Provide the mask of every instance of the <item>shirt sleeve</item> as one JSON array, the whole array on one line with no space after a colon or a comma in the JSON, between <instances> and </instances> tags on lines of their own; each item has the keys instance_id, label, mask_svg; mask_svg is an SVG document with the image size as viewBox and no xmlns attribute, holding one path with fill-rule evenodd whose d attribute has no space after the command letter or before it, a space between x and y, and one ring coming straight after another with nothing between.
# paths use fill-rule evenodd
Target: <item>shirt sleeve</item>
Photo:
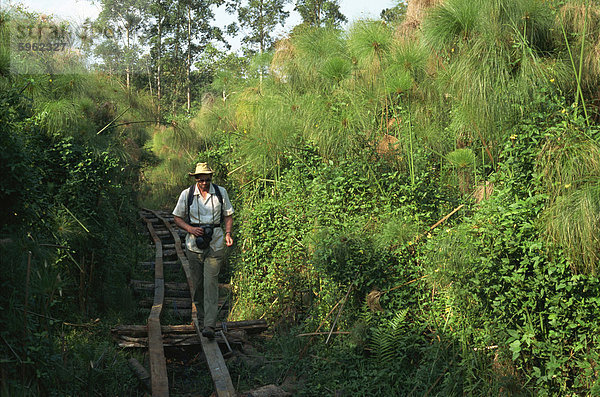
<instances>
[{"instance_id":1,"label":"shirt sleeve","mask_svg":"<svg viewBox=\"0 0 600 397\"><path fill-rule=\"evenodd\" d=\"M234 210L229 198L228 194L225 188L219 186L218 188L219 188L222 194L223 198L223 215L226 216L231 216L234 212Z\"/></svg>"},{"instance_id":2,"label":"shirt sleeve","mask_svg":"<svg viewBox=\"0 0 600 397\"><path fill-rule=\"evenodd\" d=\"M186 190L182 191L178 199L177 205L176 206L172 213L173 215L181 218L185 220L186 218L187 208L187 200L188 190L190 189L184 189Z\"/></svg>"}]
</instances>

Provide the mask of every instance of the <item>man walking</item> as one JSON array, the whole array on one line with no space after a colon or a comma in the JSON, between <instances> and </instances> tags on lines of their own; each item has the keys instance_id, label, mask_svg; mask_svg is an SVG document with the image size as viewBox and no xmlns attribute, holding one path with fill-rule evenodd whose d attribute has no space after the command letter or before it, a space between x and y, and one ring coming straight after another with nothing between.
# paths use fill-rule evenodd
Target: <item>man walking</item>
<instances>
[{"instance_id":1,"label":"man walking","mask_svg":"<svg viewBox=\"0 0 600 397\"><path fill-rule=\"evenodd\" d=\"M189 262L193 285L192 299L196 298L203 303L204 323L202 335L210 339L214 338L218 309L218 276L223 260L226 244L229 248L233 243L232 232L233 220L232 216L234 212L226 190L222 187L212 183L213 170L205 163L198 163L194 171L188 174L195 178L195 184L181 192L176 206L173 212L175 224L187 232L186 241L186 254Z\"/></svg>"}]
</instances>

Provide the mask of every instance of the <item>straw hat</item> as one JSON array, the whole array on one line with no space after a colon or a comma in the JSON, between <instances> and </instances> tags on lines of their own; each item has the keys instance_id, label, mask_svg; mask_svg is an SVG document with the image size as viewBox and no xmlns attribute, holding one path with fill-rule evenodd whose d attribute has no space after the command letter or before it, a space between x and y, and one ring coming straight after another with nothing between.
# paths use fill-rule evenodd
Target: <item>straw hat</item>
<instances>
[{"instance_id":1,"label":"straw hat","mask_svg":"<svg viewBox=\"0 0 600 397\"><path fill-rule=\"evenodd\" d=\"M213 170L209 167L207 163L197 163L196 166L195 171L189 173L190 176L194 176L202 174L213 174Z\"/></svg>"}]
</instances>

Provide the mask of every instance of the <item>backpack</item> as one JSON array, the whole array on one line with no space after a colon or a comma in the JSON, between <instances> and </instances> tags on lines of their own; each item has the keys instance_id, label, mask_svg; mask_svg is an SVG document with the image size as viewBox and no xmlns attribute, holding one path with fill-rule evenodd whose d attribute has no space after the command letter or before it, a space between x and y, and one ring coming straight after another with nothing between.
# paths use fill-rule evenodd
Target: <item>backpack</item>
<instances>
[{"instance_id":1,"label":"backpack","mask_svg":"<svg viewBox=\"0 0 600 397\"><path fill-rule=\"evenodd\" d=\"M192 184L188 190L187 203L187 223L190 224L190 211L191 205L193 201L194 196L194 192L196 184ZM210 184L213 186L218 200L221 205L221 210L219 224L220 226L223 222L223 203L224 201L218 185L214 184Z\"/></svg>"}]
</instances>

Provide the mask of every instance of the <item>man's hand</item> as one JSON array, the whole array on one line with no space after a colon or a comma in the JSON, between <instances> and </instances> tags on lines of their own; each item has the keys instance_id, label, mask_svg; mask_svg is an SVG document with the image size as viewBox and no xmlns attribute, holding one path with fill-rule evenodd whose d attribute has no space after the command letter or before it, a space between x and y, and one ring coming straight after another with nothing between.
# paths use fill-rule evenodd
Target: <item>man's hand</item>
<instances>
[{"instance_id":1,"label":"man's hand","mask_svg":"<svg viewBox=\"0 0 600 397\"><path fill-rule=\"evenodd\" d=\"M225 238L225 240L227 247L231 247L233 244L233 239L231 233L226 233Z\"/></svg>"},{"instance_id":2,"label":"man's hand","mask_svg":"<svg viewBox=\"0 0 600 397\"><path fill-rule=\"evenodd\" d=\"M190 226L187 231L191 234L197 237L204 235L204 229L200 227L196 227Z\"/></svg>"}]
</instances>

